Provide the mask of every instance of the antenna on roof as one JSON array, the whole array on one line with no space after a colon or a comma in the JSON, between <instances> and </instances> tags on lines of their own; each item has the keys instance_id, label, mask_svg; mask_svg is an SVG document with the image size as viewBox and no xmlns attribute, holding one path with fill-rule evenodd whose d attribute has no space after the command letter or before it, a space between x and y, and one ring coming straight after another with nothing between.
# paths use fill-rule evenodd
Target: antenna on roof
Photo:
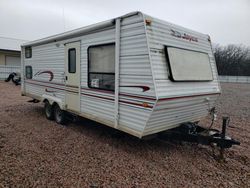
<instances>
[{"instance_id":1,"label":"antenna on roof","mask_svg":"<svg viewBox=\"0 0 250 188\"><path fill-rule=\"evenodd\" d=\"M66 29L65 24L65 18L64 7L62 8L63 18L63 29L65 33L65 27Z\"/></svg>"}]
</instances>

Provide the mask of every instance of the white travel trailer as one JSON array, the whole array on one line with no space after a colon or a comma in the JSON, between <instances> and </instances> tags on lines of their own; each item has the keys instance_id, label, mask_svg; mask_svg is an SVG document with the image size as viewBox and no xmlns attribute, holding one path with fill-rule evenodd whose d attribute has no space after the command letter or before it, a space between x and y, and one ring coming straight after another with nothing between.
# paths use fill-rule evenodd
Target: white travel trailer
<instances>
[{"instance_id":1,"label":"white travel trailer","mask_svg":"<svg viewBox=\"0 0 250 188\"><path fill-rule=\"evenodd\" d=\"M57 123L63 123L65 119L65 111L96 121L140 138L176 127L185 122L196 122L208 115L220 93L220 89L215 61L212 51L210 37L206 35L157 19L139 12L134 12L117 18L32 42L22 45L22 94L30 97L37 101L43 101L45 105L45 113L48 119L55 119Z\"/></svg>"}]
</instances>

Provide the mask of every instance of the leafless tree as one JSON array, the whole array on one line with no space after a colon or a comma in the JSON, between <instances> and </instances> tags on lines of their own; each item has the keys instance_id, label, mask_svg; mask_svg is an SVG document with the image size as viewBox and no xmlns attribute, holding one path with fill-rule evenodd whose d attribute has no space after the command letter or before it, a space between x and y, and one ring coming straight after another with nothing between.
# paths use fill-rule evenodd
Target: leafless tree
<instances>
[{"instance_id":1,"label":"leafless tree","mask_svg":"<svg viewBox=\"0 0 250 188\"><path fill-rule=\"evenodd\" d=\"M219 75L226 75L245 76L250 76L250 48L242 45L233 45L221 46L217 44L217 45L214 46L214 54L217 65Z\"/></svg>"}]
</instances>

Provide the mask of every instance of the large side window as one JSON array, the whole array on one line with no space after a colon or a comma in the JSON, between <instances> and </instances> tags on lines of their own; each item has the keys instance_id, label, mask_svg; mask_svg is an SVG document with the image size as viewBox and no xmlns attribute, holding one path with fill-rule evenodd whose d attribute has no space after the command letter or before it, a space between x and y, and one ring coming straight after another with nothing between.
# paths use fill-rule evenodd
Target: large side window
<instances>
[{"instance_id":1,"label":"large side window","mask_svg":"<svg viewBox=\"0 0 250 188\"><path fill-rule=\"evenodd\" d=\"M25 66L25 75L26 79L32 79L32 66Z\"/></svg>"},{"instance_id":2,"label":"large side window","mask_svg":"<svg viewBox=\"0 0 250 188\"><path fill-rule=\"evenodd\" d=\"M30 47L25 47L25 58L31 58L32 56L32 48Z\"/></svg>"},{"instance_id":3,"label":"large side window","mask_svg":"<svg viewBox=\"0 0 250 188\"><path fill-rule=\"evenodd\" d=\"M89 47L88 50L88 62L89 60L88 69L88 83L89 87L93 88L97 88L107 90L114 90L115 80L115 44L104 44L106 45L93 46Z\"/></svg>"},{"instance_id":4,"label":"large side window","mask_svg":"<svg viewBox=\"0 0 250 188\"><path fill-rule=\"evenodd\" d=\"M167 60L169 65L170 71L170 79L173 81L209 81L213 80L213 78L212 71L208 54L201 52L194 51L183 49L172 47L166 47Z\"/></svg>"},{"instance_id":5,"label":"large side window","mask_svg":"<svg viewBox=\"0 0 250 188\"><path fill-rule=\"evenodd\" d=\"M74 48L72 48L68 50L68 72L71 73L75 73L76 71L76 49Z\"/></svg>"}]
</instances>

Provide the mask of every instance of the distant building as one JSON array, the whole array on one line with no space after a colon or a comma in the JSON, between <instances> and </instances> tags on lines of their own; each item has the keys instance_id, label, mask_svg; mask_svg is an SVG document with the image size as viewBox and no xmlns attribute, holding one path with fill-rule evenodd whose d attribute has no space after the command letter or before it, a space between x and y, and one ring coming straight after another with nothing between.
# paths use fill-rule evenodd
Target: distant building
<instances>
[{"instance_id":1,"label":"distant building","mask_svg":"<svg viewBox=\"0 0 250 188\"><path fill-rule=\"evenodd\" d=\"M17 39L4 37L0 37L0 80L6 79L10 73L15 72L20 72L21 68L21 49L20 45L28 41Z\"/></svg>"},{"instance_id":2,"label":"distant building","mask_svg":"<svg viewBox=\"0 0 250 188\"><path fill-rule=\"evenodd\" d=\"M0 37L0 65L4 65L19 66L21 65L21 54L20 56L21 50L20 45L23 43L28 42L24 40L10 38L4 37Z\"/></svg>"}]
</instances>

